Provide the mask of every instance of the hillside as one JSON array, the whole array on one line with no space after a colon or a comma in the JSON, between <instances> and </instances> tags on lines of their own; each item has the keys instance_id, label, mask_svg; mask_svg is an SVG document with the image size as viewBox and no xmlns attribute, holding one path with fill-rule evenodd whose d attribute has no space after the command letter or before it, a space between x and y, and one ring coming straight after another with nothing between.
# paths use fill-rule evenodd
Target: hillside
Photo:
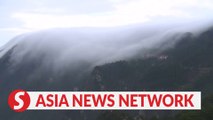
<instances>
[{"instance_id":1,"label":"hillside","mask_svg":"<svg viewBox=\"0 0 213 120\"><path fill-rule=\"evenodd\" d=\"M99 66L95 67L94 72L93 70L94 81L96 81L100 88L105 88L102 90L197 90L206 93L212 92L213 78L213 29L203 32L199 37L194 37L190 34L186 34L176 45L171 48L164 51L155 56L146 55L141 59L132 60L126 61L120 61Z\"/></svg>"},{"instance_id":2,"label":"hillside","mask_svg":"<svg viewBox=\"0 0 213 120\"><path fill-rule=\"evenodd\" d=\"M121 120L127 118L130 120L132 119L143 120L208 120L213 119L212 112L213 114L213 98L212 100L213 91L213 29L209 29L211 30L206 31L199 36L193 38L192 34L188 33L173 47L164 51L161 53L155 56L146 55L141 59L126 61L120 61L99 66L95 67L95 68L92 74L93 75L93 79L98 86L98 90L141 90L145 91L154 90L162 90L160 91L169 90L181 90L188 91L193 90L202 92L202 111L184 111L178 113L174 111L165 111L167 112L159 111L144 111L142 115L140 113L131 115L127 113L117 112L104 112L99 116L100 120L112 119L116 118Z\"/></svg>"}]
</instances>

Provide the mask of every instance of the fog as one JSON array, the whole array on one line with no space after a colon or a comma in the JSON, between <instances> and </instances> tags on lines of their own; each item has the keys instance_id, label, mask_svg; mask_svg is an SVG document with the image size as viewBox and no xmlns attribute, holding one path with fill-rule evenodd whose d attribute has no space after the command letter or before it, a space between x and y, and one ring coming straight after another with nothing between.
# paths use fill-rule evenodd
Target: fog
<instances>
[{"instance_id":1,"label":"fog","mask_svg":"<svg viewBox=\"0 0 213 120\"><path fill-rule=\"evenodd\" d=\"M12 48L14 48L10 59L10 62L13 67L14 68L21 63L28 61L39 60L42 67L47 67L55 72L57 72L66 69L70 69L74 70L86 64L83 70L86 71L91 70L95 66L113 62L121 60L127 60L135 58L140 58L148 52L153 49L158 49L158 53L163 50L172 47L183 34L187 32L193 33L194 37L204 30L210 27L210 22L202 22L198 23L194 22L178 23L179 22L171 23L162 22L155 24L138 24L120 27L96 28L59 28L46 30L30 33L24 34L16 37L3 47L0 53L0 58ZM161 44L168 43L165 45Z\"/></svg>"}]
</instances>

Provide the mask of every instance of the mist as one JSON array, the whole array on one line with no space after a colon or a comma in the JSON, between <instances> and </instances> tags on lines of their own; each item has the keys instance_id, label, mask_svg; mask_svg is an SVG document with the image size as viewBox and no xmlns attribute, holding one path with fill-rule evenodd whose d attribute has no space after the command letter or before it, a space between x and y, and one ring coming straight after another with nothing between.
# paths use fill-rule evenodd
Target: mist
<instances>
[{"instance_id":1,"label":"mist","mask_svg":"<svg viewBox=\"0 0 213 120\"><path fill-rule=\"evenodd\" d=\"M143 55L148 54L153 49L157 49L157 52L151 54L157 54L164 50L172 47L184 34L188 32L192 33L196 37L200 33L206 29L211 26L209 22L202 22L198 23L192 22L191 23L187 22L183 23L179 22L171 23L162 22L155 24L139 24L124 26L117 27L89 28L59 28L40 31L29 33L24 34L16 37L3 47L0 53L0 57L4 56L12 47L13 49L10 60L11 68L15 68L19 65L24 62L28 62L36 60L40 61L40 67L49 69L55 73L66 70L66 69L73 70L79 69L81 67L81 72L90 71L96 66L121 60L128 60L138 58L143 58Z\"/></svg>"}]
</instances>

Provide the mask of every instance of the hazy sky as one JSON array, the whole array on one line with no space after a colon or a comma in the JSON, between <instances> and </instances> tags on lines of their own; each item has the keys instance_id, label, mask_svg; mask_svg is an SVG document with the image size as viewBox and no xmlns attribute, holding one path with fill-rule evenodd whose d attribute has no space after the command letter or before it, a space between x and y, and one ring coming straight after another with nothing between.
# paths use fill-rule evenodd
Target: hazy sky
<instances>
[{"instance_id":1,"label":"hazy sky","mask_svg":"<svg viewBox=\"0 0 213 120\"><path fill-rule=\"evenodd\" d=\"M187 20L202 19L213 19L213 0L0 0L0 20L1 18L0 27L0 46L4 45L7 41L19 34L27 32L35 31L43 29L55 28L74 27L107 27L125 25L140 23L144 23L145 24L151 21L170 20L183 21Z\"/></svg>"}]
</instances>

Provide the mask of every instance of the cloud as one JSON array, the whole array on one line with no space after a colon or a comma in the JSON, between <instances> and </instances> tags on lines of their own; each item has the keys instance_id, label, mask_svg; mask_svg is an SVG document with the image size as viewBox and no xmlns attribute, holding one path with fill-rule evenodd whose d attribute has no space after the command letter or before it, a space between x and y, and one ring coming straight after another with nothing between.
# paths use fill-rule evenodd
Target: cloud
<instances>
[{"instance_id":1,"label":"cloud","mask_svg":"<svg viewBox=\"0 0 213 120\"><path fill-rule=\"evenodd\" d=\"M34 30L44 29L62 27L66 27L64 28L73 27L106 27L119 26L123 25L130 24L138 23L148 21L148 18L141 16L132 16L130 17L125 15L119 14L121 15L116 14L112 14L106 13L102 15L66 15L48 14L28 13L16 13L12 15L12 17L23 22L24 24L24 26L22 27L28 28Z\"/></svg>"},{"instance_id":2,"label":"cloud","mask_svg":"<svg viewBox=\"0 0 213 120\"><path fill-rule=\"evenodd\" d=\"M200 18L204 16L209 17L205 10L213 11L213 3L209 0L186 0L188 1L182 0L175 1L173 0L148 0L150 1L144 0L138 0L124 1L118 0L114 1L110 0L113 7L113 9L109 11L105 11L100 14L96 13L97 14L63 14L66 10L62 8L56 8L52 12L54 13L47 13L50 12L52 8L39 8L34 10L34 12L17 12L12 14L12 17L24 23L23 27L34 30L53 28L62 27L86 27L90 26L95 27L106 27L126 25L130 24L139 23L144 23L148 21L154 21L158 18L167 17L176 19L181 18L182 20ZM204 8L199 14L192 12L195 10L200 8ZM85 7L85 11L87 10Z\"/></svg>"},{"instance_id":3,"label":"cloud","mask_svg":"<svg viewBox=\"0 0 213 120\"><path fill-rule=\"evenodd\" d=\"M200 14L198 14L195 12L192 11L195 10L199 8L203 8L204 9L200 11L205 15L205 10L213 10L213 1L209 0L160 0L162 1L156 0L133 0L131 1L122 3L122 2L115 3L116 11L120 14L129 14L127 15L135 14L147 17L165 16L168 17L182 17L184 20L184 18L195 17L200 17Z\"/></svg>"},{"instance_id":4,"label":"cloud","mask_svg":"<svg viewBox=\"0 0 213 120\"><path fill-rule=\"evenodd\" d=\"M28 32L30 32L30 30L22 28L11 28L7 27L9 28L0 28L0 32L12 32L16 34L22 34Z\"/></svg>"},{"instance_id":5,"label":"cloud","mask_svg":"<svg viewBox=\"0 0 213 120\"><path fill-rule=\"evenodd\" d=\"M55 29L27 34L16 38L13 42L19 41L17 46L14 51L11 57L11 63L18 65L24 61L34 61L38 60L41 64L41 66L49 69L55 71L67 69L72 70L79 70L83 65L82 71L87 70L91 70L94 66L112 62L120 60L125 60L133 58L142 56L149 50L153 48L158 48L160 44L164 43L168 40L172 40L171 45L163 45L167 47L171 47L176 41L177 36L182 35L181 33L190 32L198 32L194 30L201 30L201 28L205 26L199 26L199 24L189 23L191 24L176 24L161 26L161 24L153 26L131 26L119 27L97 28L79 28L59 29ZM167 48L159 48L158 52L162 50ZM166 42L169 44L171 42ZM175 35L176 37L172 37ZM6 49L9 50L9 48Z\"/></svg>"},{"instance_id":6,"label":"cloud","mask_svg":"<svg viewBox=\"0 0 213 120\"><path fill-rule=\"evenodd\" d=\"M11 36L17 35L16 33L35 31L46 29L57 28L84 27L105 27L120 26L140 23L145 25L154 23L163 20L166 22L177 21L182 22L189 21L193 21L199 19L213 19L213 0L148 0L102 0L104 1L96 0L92 0L92 2L87 0L80 1L76 1L70 0L71 1L64 0L60 1L56 0L46 0L38 1L26 0L22 0L16 4L16 3L11 4L10 0L4 2L2 2L2 6L3 6L0 10L5 12L0 12L0 17L4 18L4 19L0 26L3 26L4 31L10 32L15 34ZM5 36L8 34L4 34L1 36Z\"/></svg>"}]
</instances>

